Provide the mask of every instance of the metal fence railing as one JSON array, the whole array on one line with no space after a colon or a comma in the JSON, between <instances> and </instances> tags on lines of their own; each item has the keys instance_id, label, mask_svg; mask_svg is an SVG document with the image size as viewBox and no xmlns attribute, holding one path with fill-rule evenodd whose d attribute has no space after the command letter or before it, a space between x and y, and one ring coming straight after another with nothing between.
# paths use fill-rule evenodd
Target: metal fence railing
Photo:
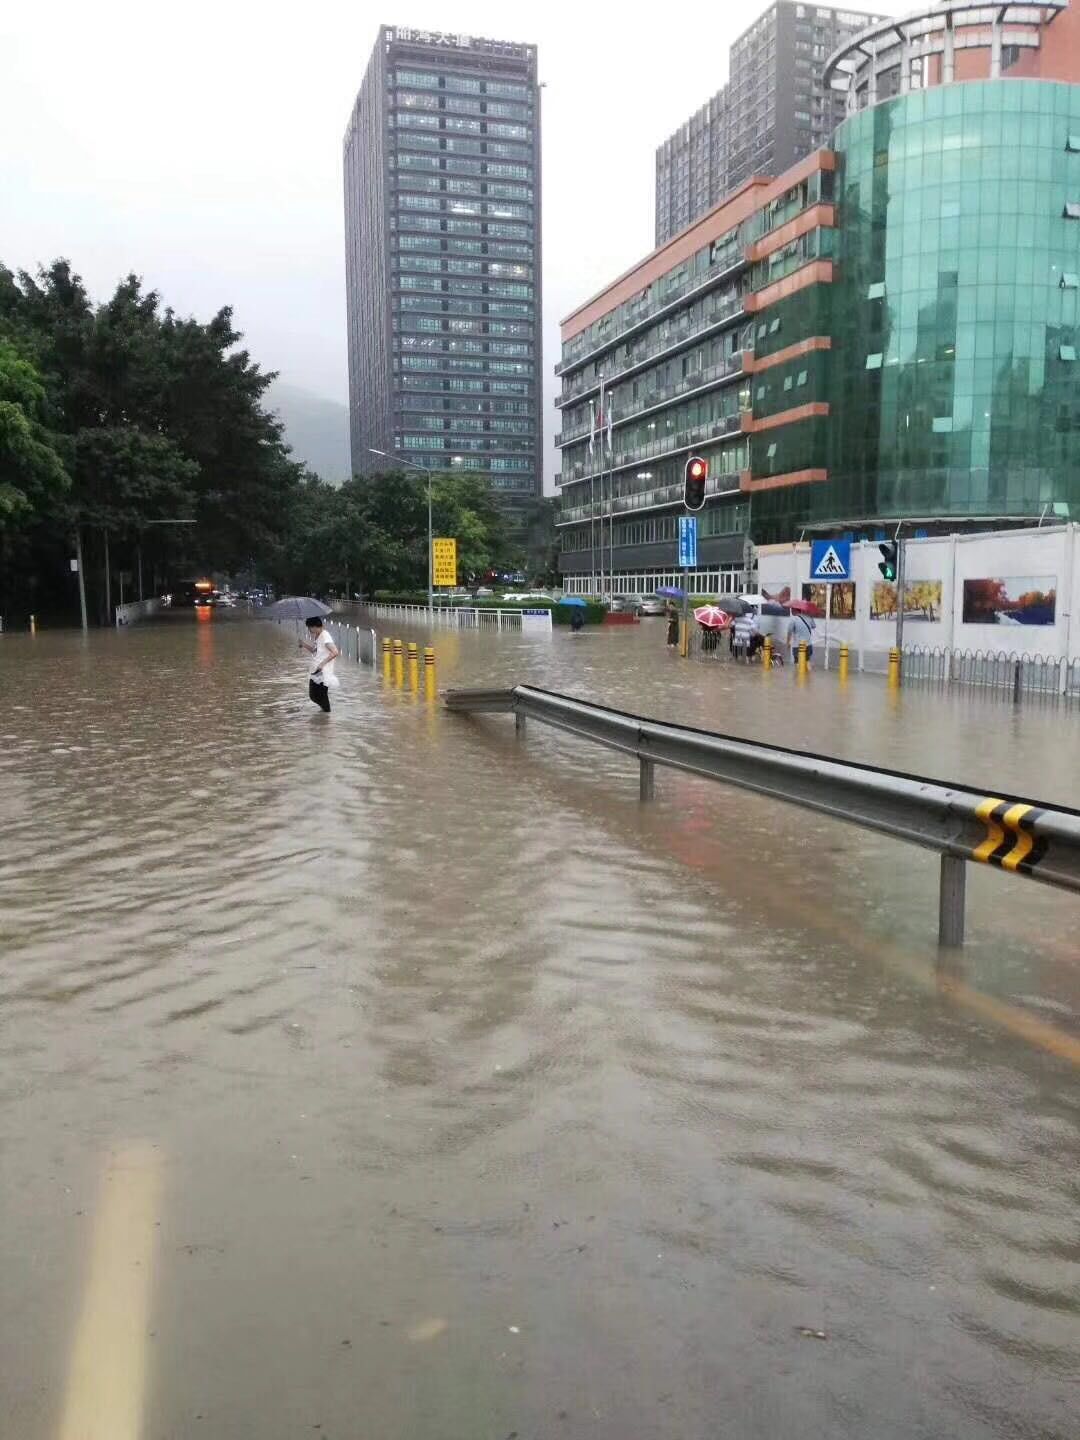
<instances>
[{"instance_id":1,"label":"metal fence railing","mask_svg":"<svg viewBox=\"0 0 1080 1440\"><path fill-rule=\"evenodd\" d=\"M339 622L333 622L335 636L343 657L359 664L374 666L378 652L377 632L371 628Z\"/></svg>"},{"instance_id":2,"label":"metal fence railing","mask_svg":"<svg viewBox=\"0 0 1080 1440\"><path fill-rule=\"evenodd\" d=\"M435 606L430 612L427 606L418 604L390 604L376 603L369 607L376 618L405 620L414 623L430 623L442 628L522 633L527 627L530 631L545 629L550 631L552 624L550 610L525 611L518 609L472 606Z\"/></svg>"},{"instance_id":3,"label":"metal fence railing","mask_svg":"<svg viewBox=\"0 0 1080 1440\"><path fill-rule=\"evenodd\" d=\"M1080 810L1005 794L988 795L942 781L653 720L534 687L521 685L501 690L452 690L446 694L446 708L459 713L513 712L519 733L534 720L638 758L640 796L644 802L653 798L657 764L743 788L930 849L940 855L939 942L954 947L963 941L966 862L980 862L1057 887L1080 892Z\"/></svg>"},{"instance_id":4,"label":"metal fence railing","mask_svg":"<svg viewBox=\"0 0 1080 1440\"><path fill-rule=\"evenodd\" d=\"M1013 701L1030 700L1051 701L1080 699L1080 659L1069 659L1026 653L912 646L902 649L902 683L941 687L964 686L985 693L992 693Z\"/></svg>"},{"instance_id":5,"label":"metal fence railing","mask_svg":"<svg viewBox=\"0 0 1080 1440\"><path fill-rule=\"evenodd\" d=\"M148 618L159 613L164 606L161 597L156 596L142 600L118 605L114 609L115 623L117 627L128 625L141 619Z\"/></svg>"}]
</instances>

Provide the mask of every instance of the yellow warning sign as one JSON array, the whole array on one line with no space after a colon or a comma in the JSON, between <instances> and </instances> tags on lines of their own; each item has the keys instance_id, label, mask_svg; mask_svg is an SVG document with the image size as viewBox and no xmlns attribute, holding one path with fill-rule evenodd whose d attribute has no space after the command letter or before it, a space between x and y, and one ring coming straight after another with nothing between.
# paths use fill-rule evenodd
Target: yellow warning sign
<instances>
[{"instance_id":1,"label":"yellow warning sign","mask_svg":"<svg viewBox=\"0 0 1080 1440\"><path fill-rule=\"evenodd\" d=\"M433 551L433 585L438 586L452 587L457 585L457 543L455 538L435 538L432 543Z\"/></svg>"}]
</instances>

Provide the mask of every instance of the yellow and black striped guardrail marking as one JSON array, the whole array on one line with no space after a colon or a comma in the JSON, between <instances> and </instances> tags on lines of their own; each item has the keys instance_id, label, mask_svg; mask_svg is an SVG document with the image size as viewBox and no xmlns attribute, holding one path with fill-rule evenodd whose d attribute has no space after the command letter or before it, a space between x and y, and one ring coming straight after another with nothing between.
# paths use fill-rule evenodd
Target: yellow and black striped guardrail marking
<instances>
[{"instance_id":1,"label":"yellow and black striped guardrail marking","mask_svg":"<svg viewBox=\"0 0 1080 1440\"><path fill-rule=\"evenodd\" d=\"M972 859L983 863L992 864L1013 872L1030 873L1043 857L1047 847L1046 839L1034 833L1034 828L1045 811L1027 803L1011 803L995 797L986 797L976 808L977 818L986 825L987 835L971 852Z\"/></svg>"}]
</instances>

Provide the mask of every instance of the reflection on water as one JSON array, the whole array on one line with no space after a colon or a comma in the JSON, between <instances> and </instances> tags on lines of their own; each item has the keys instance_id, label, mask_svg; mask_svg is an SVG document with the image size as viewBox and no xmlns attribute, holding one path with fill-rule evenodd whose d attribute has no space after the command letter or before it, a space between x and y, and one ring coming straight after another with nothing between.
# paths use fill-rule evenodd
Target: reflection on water
<instances>
[{"instance_id":1,"label":"reflection on water","mask_svg":"<svg viewBox=\"0 0 1080 1440\"><path fill-rule=\"evenodd\" d=\"M952 992L934 978L934 857L760 799L662 771L656 805L642 812L628 762L534 726L522 742L504 720L464 721L384 685L379 673L348 666L329 722L307 704L305 671L288 630L217 616L103 635L6 637L0 646L0 1242L3 1435L50 1439L71 1423L110 1187L130 1185L116 1154L153 1154L154 1245L115 1246L113 1266L153 1265L140 1364L144 1436L610 1437L1061 1436L1076 1434L1079 1117L1076 1072L1068 1060L961 1002L967 990L1069 1037L1079 1033L1074 901L989 871L969 877L971 944ZM438 634L439 685L534 682L650 713L1003 789L1080 802L1075 716L906 693L893 708L883 687L793 677L682 663L665 653L659 625L571 640Z\"/></svg>"}]
</instances>

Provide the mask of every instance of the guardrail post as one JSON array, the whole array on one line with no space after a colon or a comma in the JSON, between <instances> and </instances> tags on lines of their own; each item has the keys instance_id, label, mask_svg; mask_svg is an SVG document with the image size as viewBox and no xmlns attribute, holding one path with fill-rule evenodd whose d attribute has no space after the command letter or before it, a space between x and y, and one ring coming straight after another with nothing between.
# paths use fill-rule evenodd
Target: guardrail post
<instances>
[{"instance_id":1,"label":"guardrail post","mask_svg":"<svg viewBox=\"0 0 1080 1440\"><path fill-rule=\"evenodd\" d=\"M964 939L965 917L966 861L955 855L943 853L940 862L939 912L939 946L953 948L961 947Z\"/></svg>"},{"instance_id":2,"label":"guardrail post","mask_svg":"<svg viewBox=\"0 0 1080 1440\"><path fill-rule=\"evenodd\" d=\"M524 735L526 730L526 715L521 709L515 709L515 734L519 737Z\"/></svg>"},{"instance_id":3,"label":"guardrail post","mask_svg":"<svg viewBox=\"0 0 1080 1440\"><path fill-rule=\"evenodd\" d=\"M639 757L639 801L648 802L654 800L655 790L655 762L644 757Z\"/></svg>"},{"instance_id":4,"label":"guardrail post","mask_svg":"<svg viewBox=\"0 0 1080 1440\"><path fill-rule=\"evenodd\" d=\"M1022 673L1023 663L1021 659L1017 658L1014 664L1013 687L1013 693L1012 697L1014 703L1019 703L1021 699L1022 681Z\"/></svg>"}]
</instances>

